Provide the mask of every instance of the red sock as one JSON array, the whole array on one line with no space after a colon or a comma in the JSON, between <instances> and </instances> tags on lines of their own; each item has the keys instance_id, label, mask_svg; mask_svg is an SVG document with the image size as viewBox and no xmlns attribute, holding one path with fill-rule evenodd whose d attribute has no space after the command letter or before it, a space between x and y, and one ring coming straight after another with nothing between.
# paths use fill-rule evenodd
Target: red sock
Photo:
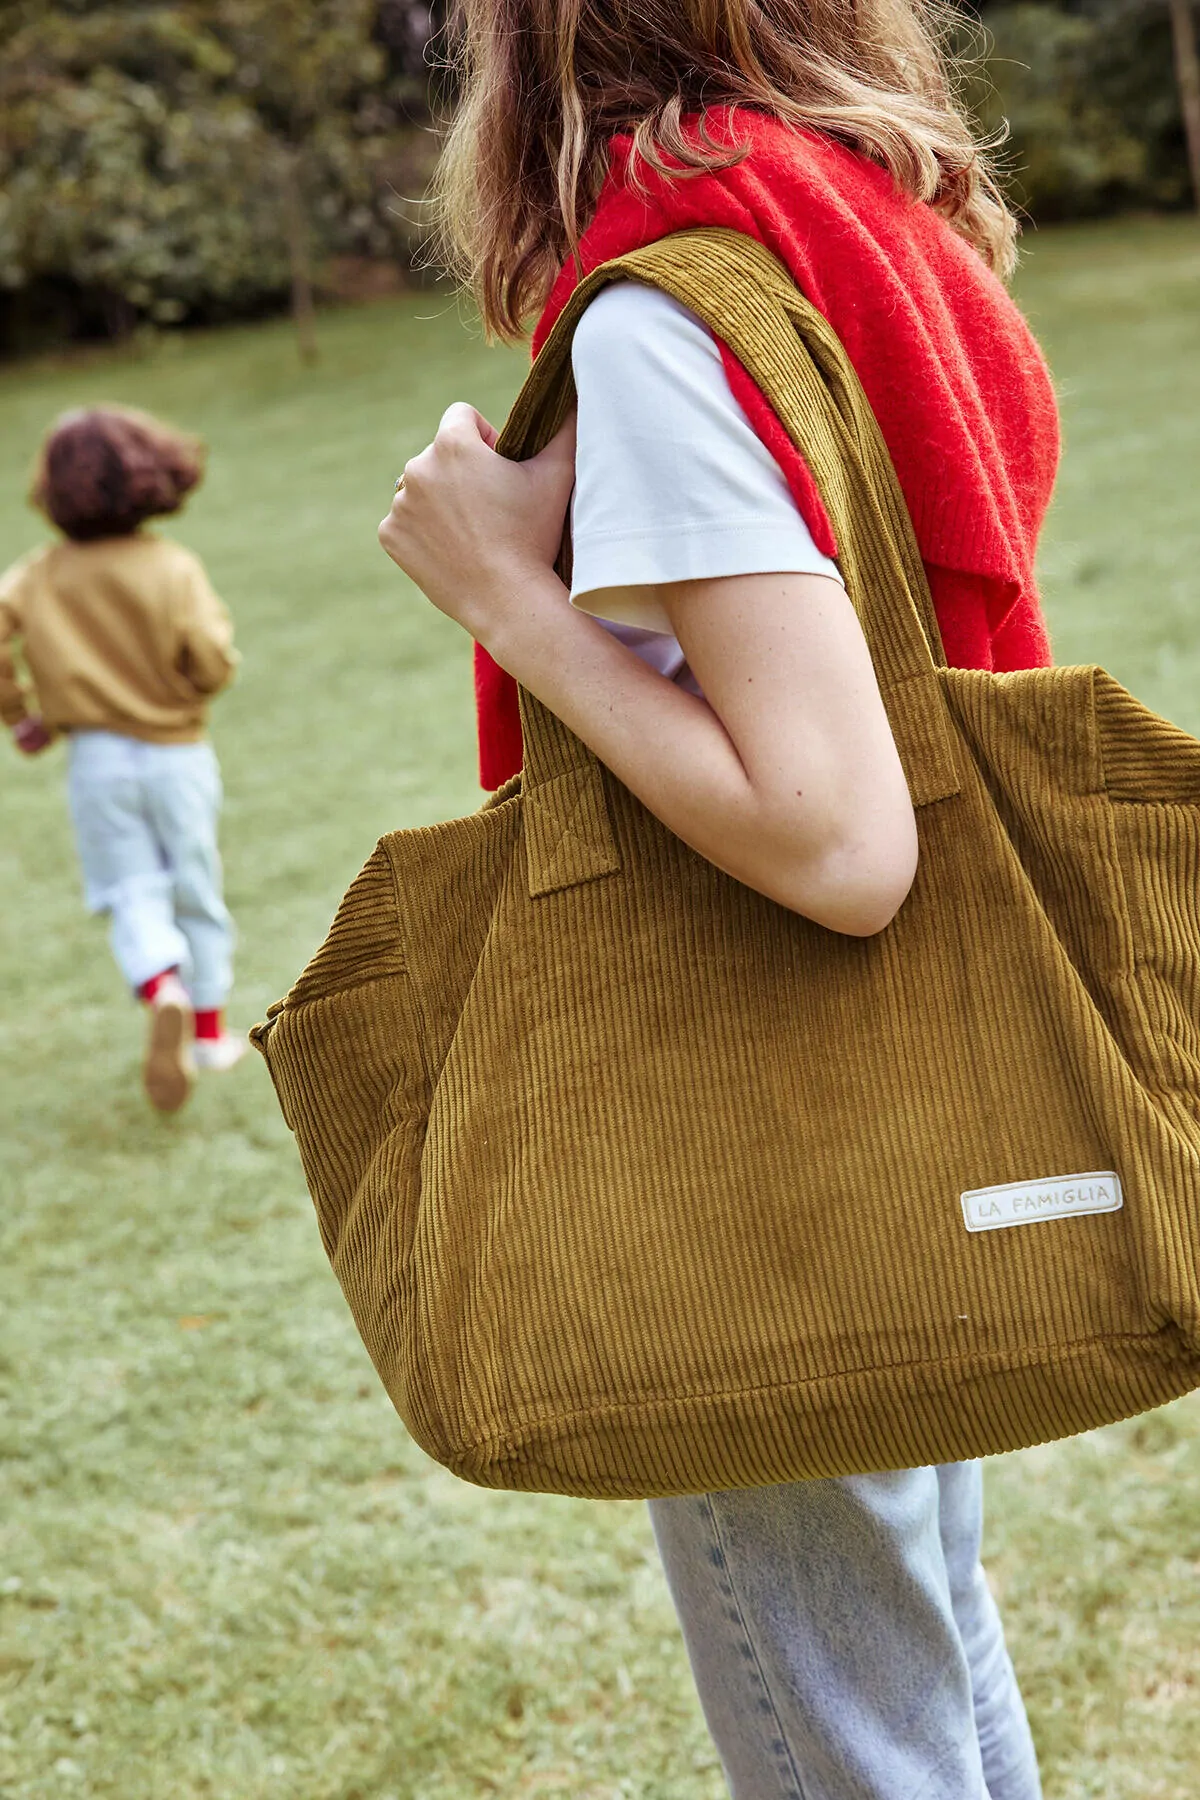
<instances>
[{"instance_id":1,"label":"red sock","mask_svg":"<svg viewBox=\"0 0 1200 1800\"><path fill-rule=\"evenodd\" d=\"M176 977L179 971L175 965L153 976L141 985L137 990L138 997L145 1002L149 1003L153 1001L162 983L170 977Z\"/></svg>"},{"instance_id":2,"label":"red sock","mask_svg":"<svg viewBox=\"0 0 1200 1800\"><path fill-rule=\"evenodd\" d=\"M222 1008L211 1009L196 1009L194 1016L194 1035L197 1040L218 1040L222 1033Z\"/></svg>"}]
</instances>

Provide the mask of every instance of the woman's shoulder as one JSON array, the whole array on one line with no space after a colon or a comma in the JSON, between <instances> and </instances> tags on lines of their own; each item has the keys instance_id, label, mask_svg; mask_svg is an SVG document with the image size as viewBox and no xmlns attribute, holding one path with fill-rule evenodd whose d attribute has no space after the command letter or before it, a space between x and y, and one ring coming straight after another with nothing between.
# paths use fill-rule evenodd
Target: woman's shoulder
<instances>
[{"instance_id":1,"label":"woman's shoulder","mask_svg":"<svg viewBox=\"0 0 1200 1800\"><path fill-rule=\"evenodd\" d=\"M572 360L578 377L580 367L671 372L680 361L719 362L719 353L710 331L697 316L668 294L633 280L611 283L600 291L587 308L576 327L572 347Z\"/></svg>"}]
</instances>

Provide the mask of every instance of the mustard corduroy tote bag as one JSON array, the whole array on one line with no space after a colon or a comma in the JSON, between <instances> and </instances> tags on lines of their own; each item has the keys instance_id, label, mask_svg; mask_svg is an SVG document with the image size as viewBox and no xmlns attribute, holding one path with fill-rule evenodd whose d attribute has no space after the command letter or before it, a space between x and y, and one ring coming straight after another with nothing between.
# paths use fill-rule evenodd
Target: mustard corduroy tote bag
<instances>
[{"instance_id":1,"label":"mustard corduroy tote bag","mask_svg":"<svg viewBox=\"0 0 1200 1800\"><path fill-rule=\"evenodd\" d=\"M345 897L325 944L255 1035L298 1143L328 1254L383 1383L418 1443L459 1475L483 1485L624 1498L712 1490L966 1458L1067 1435L1150 1407L1200 1385L1200 743L1146 710L1100 669L1081 666L996 675L945 668L915 538L878 427L838 340L767 251L734 233L681 233L603 267L582 284L538 359L507 423L501 447L519 457L544 445L571 403L569 344L574 323L601 282L635 278L671 293L719 332L771 400L813 473L832 520L917 810L921 862L896 921L871 940L835 935L738 884L672 836L550 713L524 695L524 773L473 816L384 838Z\"/></svg>"}]
</instances>

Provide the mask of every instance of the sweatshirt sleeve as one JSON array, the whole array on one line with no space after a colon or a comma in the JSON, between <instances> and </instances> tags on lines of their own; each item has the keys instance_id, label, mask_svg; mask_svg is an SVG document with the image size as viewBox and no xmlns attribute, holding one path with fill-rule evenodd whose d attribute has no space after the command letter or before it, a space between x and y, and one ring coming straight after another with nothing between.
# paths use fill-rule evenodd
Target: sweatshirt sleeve
<instances>
[{"instance_id":1,"label":"sweatshirt sleeve","mask_svg":"<svg viewBox=\"0 0 1200 1800\"><path fill-rule=\"evenodd\" d=\"M13 650L23 634L22 607L24 580L31 559L23 558L0 577L0 720L9 728L14 727L30 714L32 695L19 675Z\"/></svg>"},{"instance_id":2,"label":"sweatshirt sleeve","mask_svg":"<svg viewBox=\"0 0 1200 1800\"><path fill-rule=\"evenodd\" d=\"M233 624L227 609L212 587L200 562L189 555L183 573L183 588L180 621L180 642L177 667L187 682L199 695L214 696L229 683L240 659L233 645Z\"/></svg>"}]
</instances>

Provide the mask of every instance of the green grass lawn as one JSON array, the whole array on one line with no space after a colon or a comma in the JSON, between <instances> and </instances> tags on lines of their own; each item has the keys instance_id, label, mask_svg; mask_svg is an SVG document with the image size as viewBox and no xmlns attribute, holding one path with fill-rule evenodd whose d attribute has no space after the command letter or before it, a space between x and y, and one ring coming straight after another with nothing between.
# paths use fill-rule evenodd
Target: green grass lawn
<instances>
[{"instance_id":1,"label":"green grass lawn","mask_svg":"<svg viewBox=\"0 0 1200 1800\"><path fill-rule=\"evenodd\" d=\"M176 1119L150 1115L138 1089L141 1022L108 959L102 925L83 916L63 805L61 751L29 767L0 745L0 1106L3 1110L3 1504L0 1510L0 1797L104 1796L130 1800L441 1800L478 1795L717 1800L724 1790L696 1705L641 1507L480 1493L443 1474L408 1441L379 1387L323 1258L293 1147L258 1059L207 1085ZM451 302L428 294L324 319L320 367L300 370L287 327L275 324L0 372L0 563L20 553L39 531L21 503L25 467L45 422L64 406L107 397L149 407L203 432L212 446L212 476L176 532L201 553L237 616L245 670L214 716L228 795L225 835L229 898L242 930L235 1022L246 1026L284 989L323 934L336 900L380 832L467 810L476 804L467 645L387 564L373 538L396 472L456 396L499 419L521 376L518 354L485 349ZM1061 660L1101 660L1155 707L1200 732L1200 227L1183 220L1045 233L1032 242L1020 287L1062 386L1069 449L1042 567ZM1186 1800L1200 1784L1200 1406L1188 1401L1138 1422L993 1465L988 1553L1042 1751L1049 1800Z\"/></svg>"}]
</instances>

